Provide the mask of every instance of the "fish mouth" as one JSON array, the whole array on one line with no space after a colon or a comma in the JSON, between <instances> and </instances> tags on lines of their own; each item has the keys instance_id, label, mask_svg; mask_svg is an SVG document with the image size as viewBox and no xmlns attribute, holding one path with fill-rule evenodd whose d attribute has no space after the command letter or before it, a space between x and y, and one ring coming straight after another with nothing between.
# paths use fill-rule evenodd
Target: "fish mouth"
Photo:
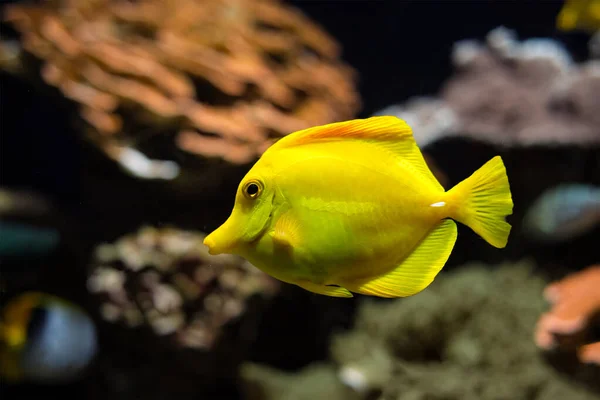
<instances>
[{"instance_id":1,"label":"fish mouth","mask_svg":"<svg viewBox=\"0 0 600 400\"><path fill-rule=\"evenodd\" d=\"M208 253L211 255L218 255L223 253L227 251L228 250L222 247L223 246L218 246L217 243L214 238L212 234L204 238L203 244L208 247Z\"/></svg>"},{"instance_id":2,"label":"fish mouth","mask_svg":"<svg viewBox=\"0 0 600 400\"><path fill-rule=\"evenodd\" d=\"M225 253L232 253L238 242L238 238L235 231L230 224L229 225L227 220L223 225L204 238L203 243L208 249L208 253L211 255L217 255Z\"/></svg>"}]
</instances>

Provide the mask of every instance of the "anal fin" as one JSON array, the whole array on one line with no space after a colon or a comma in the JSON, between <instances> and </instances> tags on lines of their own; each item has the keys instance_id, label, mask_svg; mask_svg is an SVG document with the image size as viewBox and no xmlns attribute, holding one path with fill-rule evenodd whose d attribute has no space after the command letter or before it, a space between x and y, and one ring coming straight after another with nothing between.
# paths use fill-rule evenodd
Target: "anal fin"
<instances>
[{"instance_id":1,"label":"anal fin","mask_svg":"<svg viewBox=\"0 0 600 400\"><path fill-rule=\"evenodd\" d=\"M308 291L319 294L334 297L341 297L348 298L353 297L352 293L346 289L342 287L334 286L329 286L316 284L312 282L306 281L296 282L297 285Z\"/></svg>"},{"instance_id":2,"label":"anal fin","mask_svg":"<svg viewBox=\"0 0 600 400\"><path fill-rule=\"evenodd\" d=\"M437 226L404 261L393 270L384 275L371 279L366 279L345 284L351 291L367 295L390 298L411 296L425 289L434 279L448 259L457 238L457 229L456 224L452 219L447 219Z\"/></svg>"}]
</instances>

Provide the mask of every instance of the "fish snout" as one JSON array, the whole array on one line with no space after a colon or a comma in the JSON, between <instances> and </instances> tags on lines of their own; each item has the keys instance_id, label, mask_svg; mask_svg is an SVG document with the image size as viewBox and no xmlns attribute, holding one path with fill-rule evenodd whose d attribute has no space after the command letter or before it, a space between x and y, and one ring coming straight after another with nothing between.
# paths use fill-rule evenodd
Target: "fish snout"
<instances>
[{"instance_id":1,"label":"fish snout","mask_svg":"<svg viewBox=\"0 0 600 400\"><path fill-rule=\"evenodd\" d=\"M234 235L235 231L227 222L207 236L205 238L203 242L206 247L207 245L209 254L213 255L217 255L225 253L230 253L235 247L238 240L237 235Z\"/></svg>"},{"instance_id":2,"label":"fish snout","mask_svg":"<svg viewBox=\"0 0 600 400\"><path fill-rule=\"evenodd\" d=\"M209 254L213 255L217 255L222 253L218 251L218 247L214 238L214 234L211 234L204 238L203 244L208 247L208 250Z\"/></svg>"}]
</instances>

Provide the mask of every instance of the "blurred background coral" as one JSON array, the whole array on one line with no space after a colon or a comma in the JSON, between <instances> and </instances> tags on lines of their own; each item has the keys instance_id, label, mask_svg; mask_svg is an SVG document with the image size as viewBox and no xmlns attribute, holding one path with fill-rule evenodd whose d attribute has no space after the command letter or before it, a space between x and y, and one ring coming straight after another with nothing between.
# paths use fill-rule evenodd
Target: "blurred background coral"
<instances>
[{"instance_id":1,"label":"blurred background coral","mask_svg":"<svg viewBox=\"0 0 600 400\"><path fill-rule=\"evenodd\" d=\"M398 399L574 399L600 399L600 279L600 0L543 1L229 0L46 0L1 2L0 57L0 390L3 400L36 395L76 396L92 399ZM451 188L496 154L506 163L515 205L508 247L501 250L486 245L471 231L460 226L458 243L442 273L427 291L406 299L328 298L273 280L239 257L209 255L201 240L228 217L239 180L273 140L305 127L374 115L395 115L408 121L431 169L444 187Z\"/></svg>"}]
</instances>

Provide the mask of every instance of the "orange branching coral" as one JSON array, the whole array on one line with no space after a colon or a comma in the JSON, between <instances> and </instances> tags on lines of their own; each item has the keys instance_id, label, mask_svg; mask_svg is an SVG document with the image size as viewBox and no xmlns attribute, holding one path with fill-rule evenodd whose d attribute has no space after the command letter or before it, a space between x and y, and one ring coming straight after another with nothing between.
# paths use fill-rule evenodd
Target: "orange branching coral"
<instances>
[{"instance_id":1,"label":"orange branching coral","mask_svg":"<svg viewBox=\"0 0 600 400\"><path fill-rule=\"evenodd\" d=\"M155 131L174 133L177 146L184 151L204 156L219 157L233 163L246 163L257 157L273 139L306 127L350 118L357 112L360 102L354 84L354 71L340 61L338 44L300 12L275 0L142 0L133 2L124 0L57 0L33 6L12 5L5 8L5 17L22 35L21 43L24 50L43 60L41 75L45 82L60 89L65 96L81 105L81 116L93 129L91 135L109 155L114 156L123 145L134 146L145 139L139 132Z\"/></svg>"},{"instance_id":2,"label":"orange branching coral","mask_svg":"<svg viewBox=\"0 0 600 400\"><path fill-rule=\"evenodd\" d=\"M536 330L535 339L538 346L544 349L550 349L578 342L585 341L585 332L593 323L593 319L597 317L600 312L600 264L589 267L580 272L571 275L560 281L549 285L544 292L545 297L552 305L551 309L539 319ZM578 357L582 362L600 364L600 342L584 345L578 348ZM560 337L570 338L573 340L565 340Z\"/></svg>"}]
</instances>

